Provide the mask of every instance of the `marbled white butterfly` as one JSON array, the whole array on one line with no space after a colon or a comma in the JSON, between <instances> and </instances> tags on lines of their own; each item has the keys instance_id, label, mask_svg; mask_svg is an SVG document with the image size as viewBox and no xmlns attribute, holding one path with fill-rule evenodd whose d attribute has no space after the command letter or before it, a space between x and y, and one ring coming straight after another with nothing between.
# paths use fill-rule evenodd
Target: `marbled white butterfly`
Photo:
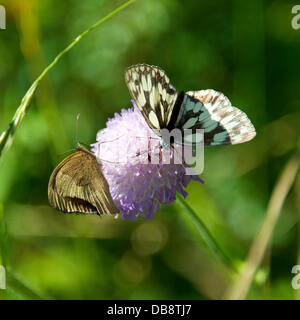
<instances>
[{"instance_id":1,"label":"marbled white butterfly","mask_svg":"<svg viewBox=\"0 0 300 320\"><path fill-rule=\"evenodd\" d=\"M159 130L164 129L170 130L177 128L183 131L185 129L204 129L204 145L215 145L236 144L245 142L251 140L256 134L255 129L245 113L239 109L232 106L228 98L221 93L212 89L183 92L178 93L175 87L171 85L169 79L163 70L158 67L145 64L139 64L128 67L125 74L125 79L130 92L133 98L149 126L153 130L159 135Z\"/></svg>"}]
</instances>

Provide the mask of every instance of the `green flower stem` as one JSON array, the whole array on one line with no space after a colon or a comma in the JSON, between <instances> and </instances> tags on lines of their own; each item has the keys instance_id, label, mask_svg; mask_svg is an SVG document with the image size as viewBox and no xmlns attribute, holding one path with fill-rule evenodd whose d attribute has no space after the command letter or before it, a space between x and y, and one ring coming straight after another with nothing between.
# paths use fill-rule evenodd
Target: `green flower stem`
<instances>
[{"instance_id":1,"label":"green flower stem","mask_svg":"<svg viewBox=\"0 0 300 320\"><path fill-rule=\"evenodd\" d=\"M72 43L67 46L64 50L60 52L48 67L46 67L39 77L33 83L23 98L20 105L16 111L14 116L12 120L5 131L0 135L0 159L4 149L7 150L11 146L13 139L14 134L19 125L22 121L25 114L30 104L30 102L40 82L45 76L57 63L60 59L76 45L90 32L112 17L116 14L124 9L128 6L135 2L137 0L130 0L125 3L101 19L86 30L78 36L76 38Z\"/></svg>"},{"instance_id":2,"label":"green flower stem","mask_svg":"<svg viewBox=\"0 0 300 320\"><path fill-rule=\"evenodd\" d=\"M214 237L213 236L200 218L197 214L188 204L185 200L183 196L179 194L177 194L177 201L179 205L183 208L185 212L194 223L197 228L199 231L204 241L209 248L210 248L217 258L219 260L223 263L225 263L228 267L234 271L236 271L236 269L233 263L224 252L218 244Z\"/></svg>"}]
</instances>

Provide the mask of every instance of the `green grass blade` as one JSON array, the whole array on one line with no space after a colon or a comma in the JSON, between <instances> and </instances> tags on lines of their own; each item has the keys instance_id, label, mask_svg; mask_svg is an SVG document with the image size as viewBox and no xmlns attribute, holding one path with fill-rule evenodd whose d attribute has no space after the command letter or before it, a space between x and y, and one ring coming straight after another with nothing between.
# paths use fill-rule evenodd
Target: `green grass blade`
<instances>
[{"instance_id":1,"label":"green grass blade","mask_svg":"<svg viewBox=\"0 0 300 320\"><path fill-rule=\"evenodd\" d=\"M40 82L51 69L57 64L60 59L76 45L90 32L99 26L130 5L137 0L130 0L125 3L98 21L82 33L62 51L59 53L48 67L46 67L39 77L35 80L23 98L20 105L16 111L14 116L12 120L5 131L0 135L0 159L4 151L8 149L12 143L14 134L16 130L22 121L29 107L32 98L37 89Z\"/></svg>"},{"instance_id":2,"label":"green grass blade","mask_svg":"<svg viewBox=\"0 0 300 320\"><path fill-rule=\"evenodd\" d=\"M177 194L177 201L179 205L183 208L185 212L193 222L199 231L203 239L206 244L215 255L217 259L224 263L233 270L236 271L236 269L233 263L224 252L219 245L213 236L203 222L197 214L188 204L185 200L183 196L179 194Z\"/></svg>"}]
</instances>

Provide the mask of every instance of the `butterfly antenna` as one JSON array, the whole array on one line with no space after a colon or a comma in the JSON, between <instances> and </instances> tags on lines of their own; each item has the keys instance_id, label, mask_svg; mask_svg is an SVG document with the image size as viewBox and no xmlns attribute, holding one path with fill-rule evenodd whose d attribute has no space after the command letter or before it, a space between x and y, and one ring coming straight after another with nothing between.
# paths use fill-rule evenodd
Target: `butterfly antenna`
<instances>
[{"instance_id":1,"label":"butterfly antenna","mask_svg":"<svg viewBox=\"0 0 300 320\"><path fill-rule=\"evenodd\" d=\"M89 150L91 146L89 144L78 141L78 143L77 141L78 146L83 146Z\"/></svg>"},{"instance_id":2,"label":"butterfly antenna","mask_svg":"<svg viewBox=\"0 0 300 320\"><path fill-rule=\"evenodd\" d=\"M57 155L58 158L61 157L61 156L66 154L72 152L76 151L76 149L71 149L69 150L64 152Z\"/></svg>"},{"instance_id":3,"label":"butterfly antenna","mask_svg":"<svg viewBox=\"0 0 300 320\"><path fill-rule=\"evenodd\" d=\"M80 115L78 112L76 119L76 144L79 145L80 145L79 141L78 140L78 135L79 121Z\"/></svg>"}]
</instances>

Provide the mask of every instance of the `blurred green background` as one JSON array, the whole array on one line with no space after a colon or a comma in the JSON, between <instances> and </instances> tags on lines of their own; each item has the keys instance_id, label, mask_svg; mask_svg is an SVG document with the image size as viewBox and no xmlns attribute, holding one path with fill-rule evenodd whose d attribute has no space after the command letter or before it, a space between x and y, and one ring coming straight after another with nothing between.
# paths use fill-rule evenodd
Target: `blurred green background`
<instances>
[{"instance_id":1,"label":"blurred green background","mask_svg":"<svg viewBox=\"0 0 300 320\"><path fill-rule=\"evenodd\" d=\"M206 148L205 156L204 185L194 182L189 185L187 200L205 223L227 255L240 267L264 218L272 190L282 169L297 147L300 128L299 102L300 98L299 82L300 30L291 29L293 1L224 1L139 0L91 33L67 55L56 66L42 82L21 125L15 135L13 145L0 162L0 244L1 262L9 269L8 289L0 291L0 299L26 299L39 298L62 299L220 299L234 279L232 272L219 262L207 248L193 224L177 204L166 206L149 221L141 218L134 222L118 220L108 217L65 215L48 206L47 185L52 170L66 155L61 154L76 146L75 126L77 113L81 114L79 125L79 141L89 144L95 142L96 132L105 127L106 120L122 108L131 107L129 94L124 79L125 68L132 64L144 62L162 67L179 90L194 90L212 88L221 91L230 98L233 104L247 113L257 130L257 138L243 145ZM60 1L56 0L1 0L7 11L7 29L0 32L0 133L5 129L29 86L60 51L85 29L123 2L112 0ZM300 264L300 178L298 177L286 200L274 233L273 239L248 295L249 299L296 299L300 297L300 290L294 290L291 285L293 265Z\"/></svg>"}]
</instances>

